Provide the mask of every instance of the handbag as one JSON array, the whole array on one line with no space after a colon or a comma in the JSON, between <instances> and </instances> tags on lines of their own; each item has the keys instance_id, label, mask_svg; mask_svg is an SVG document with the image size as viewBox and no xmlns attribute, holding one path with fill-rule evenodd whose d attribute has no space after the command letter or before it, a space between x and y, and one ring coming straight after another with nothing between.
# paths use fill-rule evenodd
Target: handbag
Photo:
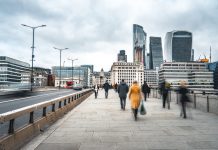
<instances>
[{"instance_id":1,"label":"handbag","mask_svg":"<svg viewBox=\"0 0 218 150\"><path fill-rule=\"evenodd\" d=\"M142 100L141 100L139 108L139 111L140 115L146 115L146 113L147 113L144 105L144 101Z\"/></svg>"}]
</instances>

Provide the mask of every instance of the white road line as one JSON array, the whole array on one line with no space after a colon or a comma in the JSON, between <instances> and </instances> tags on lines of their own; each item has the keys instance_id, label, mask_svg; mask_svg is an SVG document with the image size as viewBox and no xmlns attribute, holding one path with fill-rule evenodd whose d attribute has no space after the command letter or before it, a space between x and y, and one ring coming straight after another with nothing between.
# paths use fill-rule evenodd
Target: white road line
<instances>
[{"instance_id":1,"label":"white road line","mask_svg":"<svg viewBox=\"0 0 218 150\"><path fill-rule=\"evenodd\" d=\"M0 104L10 102L17 101L21 100L35 97L39 97L47 95L58 94L56 93L49 93L51 94L46 94L33 96L22 98L16 99L5 101L0 102ZM66 93L70 91L64 91L66 92L62 92L62 93Z\"/></svg>"}]
</instances>

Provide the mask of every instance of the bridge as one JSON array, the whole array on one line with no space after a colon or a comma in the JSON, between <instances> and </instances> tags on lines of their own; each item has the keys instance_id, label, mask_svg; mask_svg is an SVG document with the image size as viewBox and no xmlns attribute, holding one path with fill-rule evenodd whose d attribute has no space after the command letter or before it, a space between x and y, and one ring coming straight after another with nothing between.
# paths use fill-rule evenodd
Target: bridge
<instances>
[{"instance_id":1,"label":"bridge","mask_svg":"<svg viewBox=\"0 0 218 150\"><path fill-rule=\"evenodd\" d=\"M155 96L155 91L145 104L148 113L144 116L139 116L139 120L135 121L134 120L131 112L129 100L127 100L126 110L124 111L120 109L120 102L117 94L114 90L110 90L108 99L104 99L104 91L100 90L97 100L95 99L93 94L83 102L46 130L21 149L28 150L34 149L39 150L59 150L57 149L66 150L112 150L125 150L166 149L176 149L180 150L201 149L218 149L218 116L212 113L208 113L197 109L190 108L187 113L188 117L186 120L180 117L180 108L175 98L171 97L172 100L170 109L162 109L162 101Z\"/></svg>"}]
</instances>

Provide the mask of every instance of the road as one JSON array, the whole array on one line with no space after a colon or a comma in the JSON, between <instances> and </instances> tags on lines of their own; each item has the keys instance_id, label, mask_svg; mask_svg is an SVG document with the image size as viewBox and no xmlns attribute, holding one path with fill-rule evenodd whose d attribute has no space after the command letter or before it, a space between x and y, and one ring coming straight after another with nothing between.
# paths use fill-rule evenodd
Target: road
<instances>
[{"instance_id":1,"label":"road","mask_svg":"<svg viewBox=\"0 0 218 150\"><path fill-rule=\"evenodd\" d=\"M70 89L62 89L60 90L51 91L41 92L32 92L34 93L29 92L29 93L4 96L0 96L0 114L3 113L20 108L34 104L42 102L49 100L66 95L71 94L77 91Z\"/></svg>"}]
</instances>

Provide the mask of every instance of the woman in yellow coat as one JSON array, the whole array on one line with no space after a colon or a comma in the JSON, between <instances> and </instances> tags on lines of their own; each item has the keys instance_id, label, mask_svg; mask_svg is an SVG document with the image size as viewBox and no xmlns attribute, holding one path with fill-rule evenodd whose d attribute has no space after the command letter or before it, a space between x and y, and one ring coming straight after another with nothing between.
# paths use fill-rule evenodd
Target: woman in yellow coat
<instances>
[{"instance_id":1,"label":"woman in yellow coat","mask_svg":"<svg viewBox=\"0 0 218 150\"><path fill-rule=\"evenodd\" d=\"M134 81L132 86L130 87L129 92L129 99L131 102L131 107L133 111L135 120L137 120L137 116L138 108L140 104L141 98L142 100L141 93L141 89L137 82L138 81Z\"/></svg>"}]
</instances>

